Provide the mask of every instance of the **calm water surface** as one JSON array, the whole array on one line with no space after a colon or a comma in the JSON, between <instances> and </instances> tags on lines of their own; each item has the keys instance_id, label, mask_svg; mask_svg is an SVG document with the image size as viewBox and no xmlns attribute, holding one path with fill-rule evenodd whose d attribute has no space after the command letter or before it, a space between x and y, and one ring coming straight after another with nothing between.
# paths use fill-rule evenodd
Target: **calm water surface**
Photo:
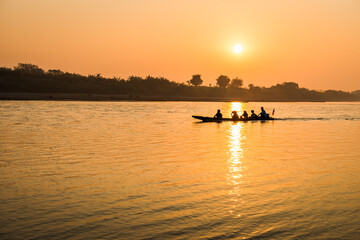
<instances>
[{"instance_id":1,"label":"calm water surface","mask_svg":"<svg viewBox=\"0 0 360 240\"><path fill-rule=\"evenodd\" d=\"M228 239L360 239L360 103L212 103L190 102L104 102L0 101L0 239ZM275 108L275 116L283 120L270 122L202 123L192 119L191 115L213 116L219 107L226 117L233 110L259 110L262 105L269 113Z\"/></svg>"}]
</instances>

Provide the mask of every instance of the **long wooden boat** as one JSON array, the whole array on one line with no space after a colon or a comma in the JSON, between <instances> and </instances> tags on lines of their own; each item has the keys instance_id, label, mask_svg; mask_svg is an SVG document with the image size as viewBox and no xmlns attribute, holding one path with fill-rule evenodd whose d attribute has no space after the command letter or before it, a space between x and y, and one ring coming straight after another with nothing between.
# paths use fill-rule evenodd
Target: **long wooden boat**
<instances>
[{"instance_id":1,"label":"long wooden boat","mask_svg":"<svg viewBox=\"0 0 360 240\"><path fill-rule=\"evenodd\" d=\"M274 118L270 117L265 119L263 118L240 118L236 119L230 118L221 118L221 119L210 117L199 116L193 115L192 117L196 119L202 120L204 122L214 122L231 121L238 122L255 121L268 121L275 120Z\"/></svg>"}]
</instances>

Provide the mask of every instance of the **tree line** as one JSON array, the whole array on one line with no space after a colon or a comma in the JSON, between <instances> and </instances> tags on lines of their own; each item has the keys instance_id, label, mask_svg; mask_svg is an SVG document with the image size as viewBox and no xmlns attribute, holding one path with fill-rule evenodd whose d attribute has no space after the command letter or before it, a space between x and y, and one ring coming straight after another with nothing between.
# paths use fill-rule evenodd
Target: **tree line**
<instances>
[{"instance_id":1,"label":"tree line","mask_svg":"<svg viewBox=\"0 0 360 240\"><path fill-rule=\"evenodd\" d=\"M216 86L221 87L239 88L243 86L243 80L237 77L231 80L230 79L228 76L224 75L220 75L216 80ZM201 75L197 74L196 74L191 77L193 78L186 82L190 85L197 86L198 86L202 85L203 81L201 78Z\"/></svg>"},{"instance_id":2,"label":"tree line","mask_svg":"<svg viewBox=\"0 0 360 240\"><path fill-rule=\"evenodd\" d=\"M108 78L104 77L99 74L84 76L79 74L64 72L59 69L50 69L46 71L36 65L25 63L20 63L12 68L0 67L0 92L49 93L103 94L120 95L132 97L154 96L159 97L165 97L169 99L176 97L185 97L222 100L259 101L360 101L360 91L348 92L334 90L320 91L311 90L304 88L300 88L298 84L293 82L286 82L269 87L269 88L257 86L250 84L246 87L243 87L244 83L243 80L237 77L232 79L225 75L220 75L216 80L216 86L202 86L203 81L200 74L193 75L192 78L184 83L177 83L163 77L158 77L148 76L144 78L137 76L129 76L126 80L118 77Z\"/></svg>"}]
</instances>

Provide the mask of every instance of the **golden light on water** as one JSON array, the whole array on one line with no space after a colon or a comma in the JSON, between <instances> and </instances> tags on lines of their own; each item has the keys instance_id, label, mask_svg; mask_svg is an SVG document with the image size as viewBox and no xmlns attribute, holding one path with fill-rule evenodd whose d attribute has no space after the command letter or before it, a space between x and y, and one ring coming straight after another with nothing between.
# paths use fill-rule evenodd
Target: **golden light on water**
<instances>
[{"instance_id":1,"label":"golden light on water","mask_svg":"<svg viewBox=\"0 0 360 240\"><path fill-rule=\"evenodd\" d=\"M239 113L243 111L243 107L241 102L231 102L231 111L237 111Z\"/></svg>"},{"instance_id":2,"label":"golden light on water","mask_svg":"<svg viewBox=\"0 0 360 240\"><path fill-rule=\"evenodd\" d=\"M2 231L8 239L39 238L80 238L89 239L120 238L126 235L128 239L167 238L174 232L179 238L188 239L223 238L246 239L267 238L354 239L358 236L360 187L358 174L360 170L358 140L360 136L358 121L347 119L359 117L360 103L260 103L140 102L132 103L126 102L26 101L2 101L0 119L0 175L0 200ZM232 110L258 110L262 105L271 111L271 106L281 109L284 119L297 115L300 120L264 122L255 121L241 122L202 123L191 119L188 109L196 113L213 114L219 107L227 118ZM308 121L314 112L333 120ZM145 117L134 118L133 113L138 113Z\"/></svg>"},{"instance_id":3,"label":"golden light on water","mask_svg":"<svg viewBox=\"0 0 360 240\"><path fill-rule=\"evenodd\" d=\"M233 123L231 126L230 131L229 148L229 152L230 156L229 161L231 164L230 172L238 172L242 169L240 169L241 165L241 160L243 156L242 142L241 141L243 137L242 135L243 123ZM234 176L235 179L239 176Z\"/></svg>"},{"instance_id":4,"label":"golden light on water","mask_svg":"<svg viewBox=\"0 0 360 240\"><path fill-rule=\"evenodd\" d=\"M242 189L241 185L243 176L243 161L244 151L243 147L244 133L244 123L237 122L239 123L231 123L229 130L229 141L228 145L229 149L228 169L229 167L228 176L228 182L232 187L229 192L230 198L233 203L232 208L229 213L238 217L242 216L236 209L242 203L241 196ZM232 109L237 110L241 110L241 103L232 103Z\"/></svg>"}]
</instances>

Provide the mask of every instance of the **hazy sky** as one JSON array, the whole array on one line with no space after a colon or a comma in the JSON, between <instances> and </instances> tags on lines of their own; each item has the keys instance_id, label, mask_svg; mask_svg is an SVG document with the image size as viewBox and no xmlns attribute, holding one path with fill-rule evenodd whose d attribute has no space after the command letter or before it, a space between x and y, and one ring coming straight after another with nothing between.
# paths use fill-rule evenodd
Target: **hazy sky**
<instances>
[{"instance_id":1,"label":"hazy sky","mask_svg":"<svg viewBox=\"0 0 360 240\"><path fill-rule=\"evenodd\" d=\"M98 73L108 77L117 76L126 78L130 75L149 76L162 76L177 82L184 82L190 79L193 74L201 74L205 85L214 84L216 77L222 74L243 79L246 85L251 84L269 86L286 81L295 81L302 87L314 89L339 89L348 91L360 89L360 0L242 0L52 0L0 0L0 65L11 67L20 62L36 64L44 69L58 69L87 75ZM242 44L243 52L239 54L234 53L233 48L235 44Z\"/></svg>"}]
</instances>

